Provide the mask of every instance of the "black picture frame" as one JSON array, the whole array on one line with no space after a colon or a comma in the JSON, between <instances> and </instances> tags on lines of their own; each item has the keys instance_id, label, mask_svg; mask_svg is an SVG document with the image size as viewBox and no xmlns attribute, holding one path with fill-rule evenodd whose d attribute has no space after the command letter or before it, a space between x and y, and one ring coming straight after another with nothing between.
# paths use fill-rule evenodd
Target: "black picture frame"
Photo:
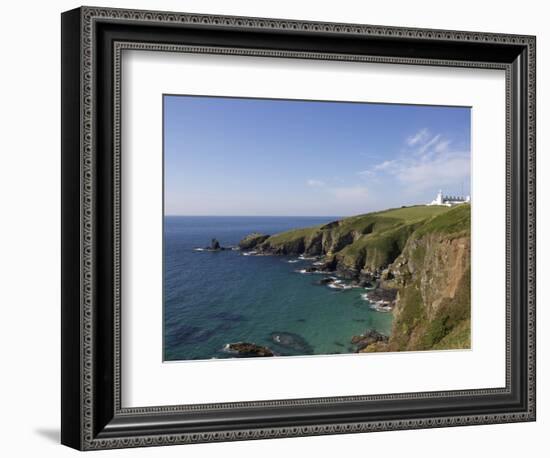
<instances>
[{"instance_id":1,"label":"black picture frame","mask_svg":"<svg viewBox=\"0 0 550 458\"><path fill-rule=\"evenodd\" d=\"M238 17L83 7L62 13L62 444L82 450L407 429L528 421L535 421L535 37L531 36ZM124 48L316 59L327 59L504 69L506 73L507 138L506 217L507 384L505 388L289 400L270 400L246 403L124 408L120 405L120 148L117 130L120 120L120 53Z\"/></svg>"}]
</instances>

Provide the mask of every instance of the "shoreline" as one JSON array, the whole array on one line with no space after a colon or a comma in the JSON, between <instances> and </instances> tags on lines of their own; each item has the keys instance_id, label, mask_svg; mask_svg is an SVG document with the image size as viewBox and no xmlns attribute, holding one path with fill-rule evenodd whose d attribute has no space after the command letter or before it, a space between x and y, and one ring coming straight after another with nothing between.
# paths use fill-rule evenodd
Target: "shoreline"
<instances>
[{"instance_id":1,"label":"shoreline","mask_svg":"<svg viewBox=\"0 0 550 458\"><path fill-rule=\"evenodd\" d=\"M245 251L241 250L241 255L246 256L260 256L289 257L286 262L291 264L305 262L309 261L311 263L306 267L294 270L295 273L306 275L322 275L325 277L318 281L318 284L337 291L345 291L353 289L362 289L366 291L360 295L370 309L382 313L392 312L395 306L397 290L393 289L381 288L381 275L377 274L369 274L369 280L353 279L350 280L349 276L342 275L336 270L325 270L327 266L326 256L308 256L301 254L296 257L292 256L261 252L255 250Z\"/></svg>"}]
</instances>

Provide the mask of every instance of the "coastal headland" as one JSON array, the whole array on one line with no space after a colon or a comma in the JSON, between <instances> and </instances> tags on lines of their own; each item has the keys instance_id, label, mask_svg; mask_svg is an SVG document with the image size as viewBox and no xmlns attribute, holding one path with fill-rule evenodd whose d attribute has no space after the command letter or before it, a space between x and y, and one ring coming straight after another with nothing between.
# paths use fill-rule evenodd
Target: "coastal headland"
<instances>
[{"instance_id":1,"label":"coastal headland","mask_svg":"<svg viewBox=\"0 0 550 458\"><path fill-rule=\"evenodd\" d=\"M300 272L325 274L321 282L335 289L365 288L365 298L377 311L393 313L393 323L390 337L366 329L364 335L350 336L356 352L404 351L470 348L470 203L465 203L451 208L438 206L411 206L344 218L322 225L296 229L276 234L251 233L240 241L239 246L244 255L269 255L297 256L312 262Z\"/></svg>"}]
</instances>

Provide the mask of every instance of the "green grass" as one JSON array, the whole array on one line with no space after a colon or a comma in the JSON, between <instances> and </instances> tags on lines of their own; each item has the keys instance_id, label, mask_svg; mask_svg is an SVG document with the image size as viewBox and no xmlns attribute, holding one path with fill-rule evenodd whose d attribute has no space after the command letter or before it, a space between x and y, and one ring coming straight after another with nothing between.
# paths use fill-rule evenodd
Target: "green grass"
<instances>
[{"instance_id":1,"label":"green grass","mask_svg":"<svg viewBox=\"0 0 550 458\"><path fill-rule=\"evenodd\" d=\"M420 206L415 206L392 209L377 213L386 217L394 218L410 222L417 221L446 213L452 210L452 207L436 206L432 206L418 205Z\"/></svg>"},{"instance_id":2,"label":"green grass","mask_svg":"<svg viewBox=\"0 0 550 458\"><path fill-rule=\"evenodd\" d=\"M414 206L387 210L344 218L336 223L339 224L330 223L327 225L323 225L292 230L270 236L269 242L275 245L294 241L299 238L310 238L320 231L329 231L337 238L349 233L364 234L372 234L379 233L391 228L396 228L404 224L416 223L423 220L452 211L449 207L428 206Z\"/></svg>"},{"instance_id":3,"label":"green grass","mask_svg":"<svg viewBox=\"0 0 550 458\"><path fill-rule=\"evenodd\" d=\"M359 269L365 267L372 269L377 269L382 268L394 261L402 251L410 235L415 230L416 224L397 224L386 229L371 233L363 236L353 243L346 246L339 253L339 255L346 265L353 265Z\"/></svg>"},{"instance_id":4,"label":"green grass","mask_svg":"<svg viewBox=\"0 0 550 458\"><path fill-rule=\"evenodd\" d=\"M292 230L273 235L264 244L282 253L292 253L308 247L310 242L316 238L322 238L327 241L324 246L325 254L337 254L346 266L358 269L367 268L374 269L383 268L393 261L401 252L407 240L414 231L420 236L431 231L456 231L464 229L469 223L469 205L452 208L447 207L419 205L399 208L349 217L323 225Z\"/></svg>"},{"instance_id":5,"label":"green grass","mask_svg":"<svg viewBox=\"0 0 550 458\"><path fill-rule=\"evenodd\" d=\"M454 328L443 338L436 344L433 347L434 350L441 349L445 350L450 349L466 349L471 348L471 322L469 318L459 323L455 328Z\"/></svg>"},{"instance_id":6,"label":"green grass","mask_svg":"<svg viewBox=\"0 0 550 458\"><path fill-rule=\"evenodd\" d=\"M311 227L296 229L288 231L273 235L268 239L269 243L273 245L284 244L295 240L301 238L306 238L311 237L319 230L320 226L314 226L316 227Z\"/></svg>"},{"instance_id":7,"label":"green grass","mask_svg":"<svg viewBox=\"0 0 550 458\"><path fill-rule=\"evenodd\" d=\"M353 231L364 234L379 232L388 228L407 223L412 223L421 221L447 212L451 209L449 207L429 206L412 206L407 207L392 209L349 217L343 219L338 227L331 229L336 233L343 233Z\"/></svg>"},{"instance_id":8,"label":"green grass","mask_svg":"<svg viewBox=\"0 0 550 458\"><path fill-rule=\"evenodd\" d=\"M462 204L448 210L447 212L429 219L425 224L416 231L416 235L420 237L428 233L457 234L471 231L470 230L470 217L471 209L470 204Z\"/></svg>"}]
</instances>

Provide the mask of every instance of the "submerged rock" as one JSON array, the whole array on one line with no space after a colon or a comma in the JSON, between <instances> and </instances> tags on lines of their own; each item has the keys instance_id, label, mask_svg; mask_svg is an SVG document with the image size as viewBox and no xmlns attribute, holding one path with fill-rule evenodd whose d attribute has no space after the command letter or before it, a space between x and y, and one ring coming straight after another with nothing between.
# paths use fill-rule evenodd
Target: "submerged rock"
<instances>
[{"instance_id":1,"label":"submerged rock","mask_svg":"<svg viewBox=\"0 0 550 458\"><path fill-rule=\"evenodd\" d=\"M290 349L300 354L312 354L313 350L312 346L301 336L297 334L289 332L272 332L270 336L274 343L284 348Z\"/></svg>"},{"instance_id":2,"label":"submerged rock","mask_svg":"<svg viewBox=\"0 0 550 458\"><path fill-rule=\"evenodd\" d=\"M245 357L271 357L276 355L270 348L266 347L252 343L246 342L237 342L228 344L225 348L227 351L236 353L240 356Z\"/></svg>"}]
</instances>

